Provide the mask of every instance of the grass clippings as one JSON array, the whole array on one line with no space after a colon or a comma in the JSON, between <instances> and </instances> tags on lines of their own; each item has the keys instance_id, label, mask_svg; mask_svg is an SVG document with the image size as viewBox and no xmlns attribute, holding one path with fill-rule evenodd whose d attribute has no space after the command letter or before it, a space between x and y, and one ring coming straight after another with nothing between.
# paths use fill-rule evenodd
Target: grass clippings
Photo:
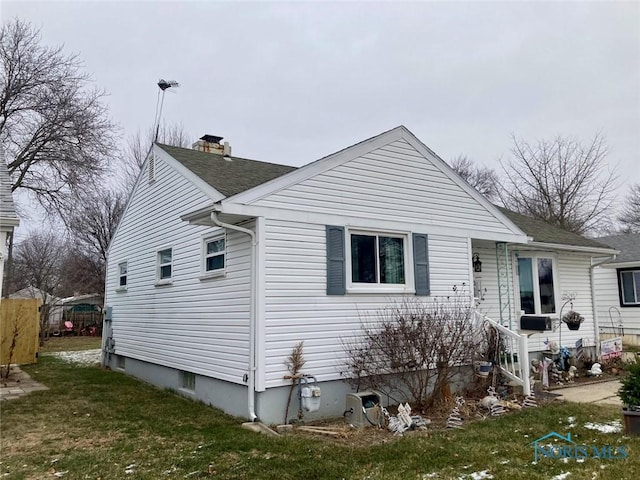
<instances>
[{"instance_id":1,"label":"grass clippings","mask_svg":"<svg viewBox=\"0 0 640 480\"><path fill-rule=\"evenodd\" d=\"M586 428L588 423L609 424L620 419L619 409L611 406L559 403L465 424L465 430L431 430L425 435L410 435L400 438L378 430L360 431L352 443L326 435L290 434L274 437L252 433L240 427L242 420L228 416L215 409L140 382L119 372L102 370L98 367L73 364L44 354L36 365L23 368L36 380L51 388L2 403L0 479L54 479L57 474L64 479L163 479L167 478L222 479L427 479L460 479L485 478L519 480L548 479L569 473L568 479L631 479L640 471L640 439ZM535 462L532 441L552 431L567 434L579 444L625 446L630 454L625 460L587 459L581 462L544 459Z\"/></svg>"}]
</instances>

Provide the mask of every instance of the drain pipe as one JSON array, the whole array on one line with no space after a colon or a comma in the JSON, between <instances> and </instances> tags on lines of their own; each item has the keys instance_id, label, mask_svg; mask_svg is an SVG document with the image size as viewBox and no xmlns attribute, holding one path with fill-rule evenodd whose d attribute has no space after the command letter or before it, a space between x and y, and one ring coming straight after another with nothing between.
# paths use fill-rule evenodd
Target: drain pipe
<instances>
[{"instance_id":1,"label":"drain pipe","mask_svg":"<svg viewBox=\"0 0 640 480\"><path fill-rule=\"evenodd\" d=\"M223 228L240 232L246 234L251 238L250 285L250 311L249 326L250 328L249 339L250 346L249 353L248 397L248 412L250 421L254 422L258 421L258 417L255 412L255 397L256 349L256 329L257 299L257 243L255 231L223 222L218 217L218 212L214 211L211 214L211 219L215 225Z\"/></svg>"},{"instance_id":2,"label":"drain pipe","mask_svg":"<svg viewBox=\"0 0 640 480\"><path fill-rule=\"evenodd\" d=\"M594 270L597 267L610 262L614 260L618 256L614 254L609 258L591 265L589 266L592 307L594 318L594 332L595 342L596 356L600 355L600 337L598 317L597 309L597 305L595 293Z\"/></svg>"}]
</instances>

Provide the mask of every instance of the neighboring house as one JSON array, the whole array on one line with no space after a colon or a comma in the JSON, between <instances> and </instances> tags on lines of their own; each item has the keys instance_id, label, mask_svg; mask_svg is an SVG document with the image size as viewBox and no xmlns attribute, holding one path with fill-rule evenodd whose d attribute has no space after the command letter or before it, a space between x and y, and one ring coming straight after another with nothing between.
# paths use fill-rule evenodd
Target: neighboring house
<instances>
[{"instance_id":1,"label":"neighboring house","mask_svg":"<svg viewBox=\"0 0 640 480\"><path fill-rule=\"evenodd\" d=\"M19 219L15 209L12 194L12 183L5 160L2 148L0 146L0 298L2 298L3 290L4 267L7 257L7 239L13 234L14 228L19 225Z\"/></svg>"},{"instance_id":2,"label":"neighboring house","mask_svg":"<svg viewBox=\"0 0 640 480\"><path fill-rule=\"evenodd\" d=\"M231 157L228 145L220 145L221 137L205 136L190 149L155 144L144 165L108 252L105 307L104 363L155 384L174 389L234 414L273 423L282 421L290 383L285 361L297 343L304 340L305 373L315 376L322 386L321 412L306 418L342 415L349 387L341 379L344 339L360 333L361 321L395 300L408 296L424 299L451 295L454 285L463 290L476 284L480 311L517 331L520 313L559 315L565 294L575 293L574 307L587 318L578 335L562 330L562 344L583 338L596 343L590 280L592 257L615 254L616 250L495 207L453 172L451 168L404 127L399 127L299 168ZM558 339L560 331L533 336L532 350L543 350L546 338Z\"/></svg>"},{"instance_id":3,"label":"neighboring house","mask_svg":"<svg viewBox=\"0 0 640 480\"><path fill-rule=\"evenodd\" d=\"M30 286L22 289L9 295L9 298L16 299L37 299L40 306L45 305L47 306L48 314L48 318L46 327L49 333L51 333L59 328L62 322L63 314L63 309L60 303L61 299L35 287Z\"/></svg>"},{"instance_id":4,"label":"neighboring house","mask_svg":"<svg viewBox=\"0 0 640 480\"><path fill-rule=\"evenodd\" d=\"M620 252L613 260L598 267L595 271L598 320L600 327L608 336L618 336L624 332L624 342L629 344L640 345L640 233L634 233L609 236L598 238L598 241L616 249Z\"/></svg>"}]
</instances>

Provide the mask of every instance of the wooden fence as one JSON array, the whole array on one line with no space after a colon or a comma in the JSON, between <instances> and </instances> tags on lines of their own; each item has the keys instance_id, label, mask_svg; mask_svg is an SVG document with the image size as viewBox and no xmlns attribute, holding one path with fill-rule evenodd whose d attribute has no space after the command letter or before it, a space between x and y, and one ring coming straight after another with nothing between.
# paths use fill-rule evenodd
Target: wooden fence
<instances>
[{"instance_id":1,"label":"wooden fence","mask_svg":"<svg viewBox=\"0 0 640 480\"><path fill-rule=\"evenodd\" d=\"M9 361L13 364L21 364L36 363L36 355L38 351L39 341L38 335L39 331L39 314L38 310L39 300L35 299L1 299L0 304L0 364L6 365Z\"/></svg>"}]
</instances>

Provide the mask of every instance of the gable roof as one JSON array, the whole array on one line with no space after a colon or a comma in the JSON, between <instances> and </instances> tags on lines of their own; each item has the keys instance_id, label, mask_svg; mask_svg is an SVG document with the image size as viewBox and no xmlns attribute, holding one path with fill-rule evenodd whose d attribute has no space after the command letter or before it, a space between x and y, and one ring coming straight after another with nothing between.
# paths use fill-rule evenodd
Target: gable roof
<instances>
[{"instance_id":1,"label":"gable roof","mask_svg":"<svg viewBox=\"0 0 640 480\"><path fill-rule=\"evenodd\" d=\"M4 152L0 146L0 226L17 226L19 223L19 218L16 212L12 194L12 183L4 157Z\"/></svg>"},{"instance_id":2,"label":"gable roof","mask_svg":"<svg viewBox=\"0 0 640 480\"><path fill-rule=\"evenodd\" d=\"M245 191L297 169L296 167L265 162L235 157L226 158L222 155L162 144L156 144L164 151L226 197L232 196Z\"/></svg>"},{"instance_id":3,"label":"gable roof","mask_svg":"<svg viewBox=\"0 0 640 480\"><path fill-rule=\"evenodd\" d=\"M640 262L640 233L634 233L630 234L626 234L606 236L598 238L598 241L618 250L620 250L620 254L615 259L614 263Z\"/></svg>"},{"instance_id":4,"label":"gable roof","mask_svg":"<svg viewBox=\"0 0 640 480\"><path fill-rule=\"evenodd\" d=\"M579 247L600 248L607 249L609 246L598 241L581 236L550 224L542 220L536 219L507 209L503 207L497 206L498 209L529 236L532 237L534 242L575 246Z\"/></svg>"}]
</instances>

